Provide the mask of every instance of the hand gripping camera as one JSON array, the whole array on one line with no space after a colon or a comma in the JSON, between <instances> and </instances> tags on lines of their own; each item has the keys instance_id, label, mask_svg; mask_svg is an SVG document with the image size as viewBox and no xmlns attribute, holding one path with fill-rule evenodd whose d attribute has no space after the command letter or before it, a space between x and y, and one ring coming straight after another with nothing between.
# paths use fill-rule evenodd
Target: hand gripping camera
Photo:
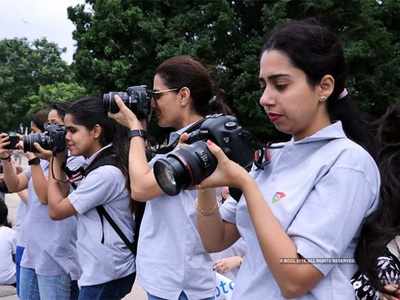
<instances>
[{"instance_id":1,"label":"hand gripping camera","mask_svg":"<svg viewBox=\"0 0 400 300\"><path fill-rule=\"evenodd\" d=\"M23 138L23 146L25 152L29 151L30 152L37 152L36 148L34 147L34 143L38 143L41 147L47 150L51 150L54 153L59 153L64 151L66 147L65 139L66 131L65 127L61 125L55 124L50 124L45 127L46 130L42 133L33 133L28 135Z\"/></svg>"},{"instance_id":2,"label":"hand gripping camera","mask_svg":"<svg viewBox=\"0 0 400 300\"><path fill-rule=\"evenodd\" d=\"M137 115L138 119L146 119L150 115L151 111L151 94L148 89L146 85L141 85L135 86L128 87L126 92L109 92L103 95L103 99L102 102L104 107L107 112L116 113L120 110L115 102L114 97L116 95L118 95L127 107Z\"/></svg>"},{"instance_id":3,"label":"hand gripping camera","mask_svg":"<svg viewBox=\"0 0 400 300\"><path fill-rule=\"evenodd\" d=\"M198 184L215 171L217 164L217 160L214 155L210 152L207 146L206 140L211 140L219 146L229 158L249 170L253 162L253 152L250 141L250 134L239 125L236 117L229 115L217 114L208 116L190 127L186 132L190 134L187 144L181 144L177 149L170 152L167 156L156 161L154 165L154 173L157 181L161 189L168 195L177 195L181 190Z\"/></svg>"}]
</instances>

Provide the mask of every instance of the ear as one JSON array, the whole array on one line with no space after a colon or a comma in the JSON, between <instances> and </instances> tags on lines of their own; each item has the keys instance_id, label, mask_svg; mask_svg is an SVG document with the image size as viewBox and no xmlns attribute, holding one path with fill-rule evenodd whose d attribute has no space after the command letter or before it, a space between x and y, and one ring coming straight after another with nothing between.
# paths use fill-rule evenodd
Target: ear
<instances>
[{"instance_id":1,"label":"ear","mask_svg":"<svg viewBox=\"0 0 400 300\"><path fill-rule=\"evenodd\" d=\"M318 86L318 95L319 97L321 102L325 101L333 92L335 84L335 80L332 75L331 75L328 74L323 76Z\"/></svg>"},{"instance_id":2,"label":"ear","mask_svg":"<svg viewBox=\"0 0 400 300\"><path fill-rule=\"evenodd\" d=\"M102 131L102 127L98 124L96 124L92 130L93 137L96 139L99 139L101 135Z\"/></svg>"},{"instance_id":3,"label":"ear","mask_svg":"<svg viewBox=\"0 0 400 300\"><path fill-rule=\"evenodd\" d=\"M181 106L186 106L190 104L190 95L191 97L190 89L187 87L182 87L179 91L178 95L180 96L180 99L179 99Z\"/></svg>"}]
</instances>

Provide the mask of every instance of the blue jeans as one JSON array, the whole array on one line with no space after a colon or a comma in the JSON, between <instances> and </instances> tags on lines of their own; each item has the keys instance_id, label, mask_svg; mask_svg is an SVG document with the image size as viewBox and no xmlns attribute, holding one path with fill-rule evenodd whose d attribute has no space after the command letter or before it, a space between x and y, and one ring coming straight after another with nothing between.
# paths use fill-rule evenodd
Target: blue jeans
<instances>
[{"instance_id":1,"label":"blue jeans","mask_svg":"<svg viewBox=\"0 0 400 300\"><path fill-rule=\"evenodd\" d=\"M147 292L148 300L168 300L166 299L157 297L152 295L148 293ZM185 293L183 291L180 295L178 300L188 300L188 299ZM215 300L215 297L211 297L209 298L205 298L201 300Z\"/></svg>"},{"instance_id":2,"label":"blue jeans","mask_svg":"<svg viewBox=\"0 0 400 300\"><path fill-rule=\"evenodd\" d=\"M46 276L36 274L34 270L29 268L25 268L21 267L20 272L20 299L23 300L71 300L71 280L68 275Z\"/></svg>"},{"instance_id":3,"label":"blue jeans","mask_svg":"<svg viewBox=\"0 0 400 300\"><path fill-rule=\"evenodd\" d=\"M136 277L136 273L132 273L132 274L125 277L107 282L102 284L90 286L82 286L79 293L79 300L120 300L131 291Z\"/></svg>"},{"instance_id":4,"label":"blue jeans","mask_svg":"<svg viewBox=\"0 0 400 300\"><path fill-rule=\"evenodd\" d=\"M25 248L17 245L16 248L15 262L16 264L16 287L17 295L19 296L20 276L20 264L22 257L24 249Z\"/></svg>"}]
</instances>

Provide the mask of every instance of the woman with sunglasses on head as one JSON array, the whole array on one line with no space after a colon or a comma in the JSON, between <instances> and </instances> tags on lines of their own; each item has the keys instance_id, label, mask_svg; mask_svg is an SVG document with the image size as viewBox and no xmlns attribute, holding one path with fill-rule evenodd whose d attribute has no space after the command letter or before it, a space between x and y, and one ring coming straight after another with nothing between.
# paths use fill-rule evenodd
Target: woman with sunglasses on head
<instances>
[{"instance_id":1,"label":"woman with sunglasses on head","mask_svg":"<svg viewBox=\"0 0 400 300\"><path fill-rule=\"evenodd\" d=\"M129 187L129 182L127 166L128 162L128 150L126 130L107 117L106 113L99 99L95 97L84 97L72 103L68 108L64 119L66 130L66 143L71 156L82 156L86 158L82 179L74 191L70 192L69 186L65 181L65 173L62 167L65 159L65 153L58 153L52 160L54 171L50 176L48 193L49 203L49 215L56 220L61 220L73 216L77 216L77 251L82 274L79 280L79 300L100 299L98 300L121 299L131 291L135 278L135 257L129 245L125 243L110 221L99 209L105 211L127 239L129 244L133 243L134 220L132 214Z\"/></svg>"},{"instance_id":2,"label":"woman with sunglasses on head","mask_svg":"<svg viewBox=\"0 0 400 300\"><path fill-rule=\"evenodd\" d=\"M139 235L137 265L139 282L148 294L149 299L214 299L216 282L212 267L212 260L203 247L195 225L195 203L196 193L192 191L184 191L175 196L168 196L162 192L156 181L153 171L152 164L164 155L157 155L148 164L145 153L145 141L143 136L133 134L130 143L130 157L129 172L131 180L132 198L138 201L146 201L146 207ZM165 61L156 69L153 85L153 95L152 104L160 127L173 127L176 131L170 134L170 138L178 135L185 131L190 125L202 119L206 115L213 112L229 111L222 101L213 97L213 83L207 70L201 63L188 56L176 56ZM143 128L134 113L127 109L120 99L116 99L120 112L111 116L119 122L130 129L132 133L136 133Z\"/></svg>"},{"instance_id":3,"label":"woman with sunglasses on head","mask_svg":"<svg viewBox=\"0 0 400 300\"><path fill-rule=\"evenodd\" d=\"M250 173L227 158L219 147L208 141L209 148L219 161L216 171L199 185L198 226L204 245L208 251L221 251L241 237L247 242L247 253L236 279L232 299L326 299L349 300L355 297L350 280L356 269L354 253L362 222L377 207L380 182L379 172L374 160L361 145L368 145L368 137L362 129L359 115L353 111L349 97L344 92L346 66L342 48L336 36L315 21L290 21L276 28L261 51L259 78L262 92L260 103L271 121L279 131L292 135L292 139L279 148L271 149L270 163ZM216 209L214 191L208 188L227 185L241 189L243 194L239 202L229 198L220 209Z\"/></svg>"},{"instance_id":4,"label":"woman with sunglasses on head","mask_svg":"<svg viewBox=\"0 0 400 300\"><path fill-rule=\"evenodd\" d=\"M20 281L18 286L20 299L24 300L49 299L63 299L68 300L76 298L71 281L79 279L80 271L75 247L76 235L76 223L74 218L69 218L60 222L53 221L49 216L47 202L47 193L38 192L47 189L47 177L49 169L48 160L51 154L43 149L36 143L34 145L38 153L26 152L29 168L24 172L18 175L10 161L8 151L3 148L9 143L6 136L0 136L0 157L3 161L5 172L5 182L10 192L17 192L28 188L27 211L21 227L21 236L17 245L25 247L17 252L18 260L21 256ZM40 113L33 118L32 127L32 133L39 134L45 129L47 110L46 114Z\"/></svg>"}]
</instances>

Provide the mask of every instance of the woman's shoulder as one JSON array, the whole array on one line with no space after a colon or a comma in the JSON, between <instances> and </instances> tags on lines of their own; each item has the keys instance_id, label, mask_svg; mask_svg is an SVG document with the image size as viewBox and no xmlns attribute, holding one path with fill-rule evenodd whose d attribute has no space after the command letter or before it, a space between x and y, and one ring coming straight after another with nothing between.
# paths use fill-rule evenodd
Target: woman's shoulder
<instances>
[{"instance_id":1,"label":"woman's shoulder","mask_svg":"<svg viewBox=\"0 0 400 300\"><path fill-rule=\"evenodd\" d=\"M104 165L98 167L90 172L87 176L94 176L98 177L99 180L110 180L115 181L113 180L118 180L122 177L123 178L125 178L122 172L117 166L111 165Z\"/></svg>"},{"instance_id":2,"label":"woman's shoulder","mask_svg":"<svg viewBox=\"0 0 400 300\"><path fill-rule=\"evenodd\" d=\"M15 230L7 226L0 226L0 234L4 236L14 236L16 234Z\"/></svg>"}]
</instances>

